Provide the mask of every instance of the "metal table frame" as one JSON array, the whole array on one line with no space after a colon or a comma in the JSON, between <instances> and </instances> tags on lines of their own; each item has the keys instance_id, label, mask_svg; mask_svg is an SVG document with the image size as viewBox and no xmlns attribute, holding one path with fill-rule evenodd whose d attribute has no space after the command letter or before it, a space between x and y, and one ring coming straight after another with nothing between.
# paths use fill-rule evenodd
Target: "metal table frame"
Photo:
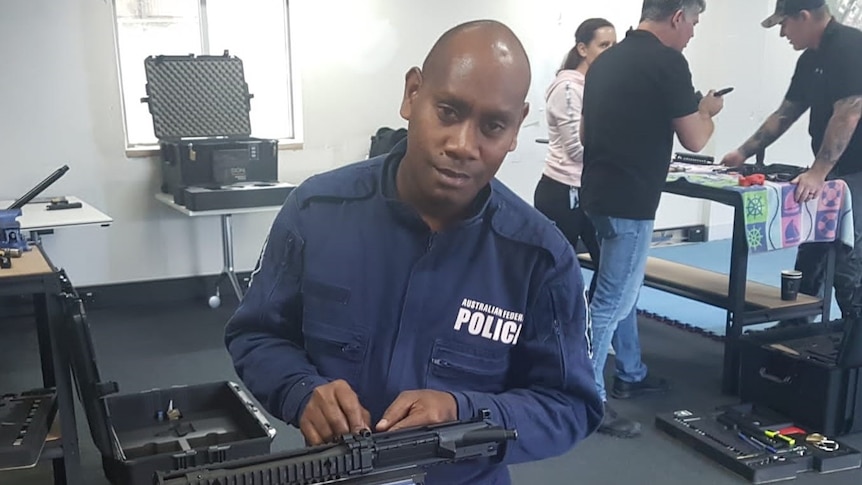
<instances>
[{"instance_id":1,"label":"metal table frame","mask_svg":"<svg viewBox=\"0 0 862 485\"><path fill-rule=\"evenodd\" d=\"M687 292L674 288L662 288L658 285L649 285L675 294L718 306L727 309L725 346L724 353L722 391L728 394L736 394L738 389L740 366L738 340L742 335L745 327L774 321L812 316L819 314L824 322L829 322L832 298L836 247L842 243L838 240L831 244L828 252L824 277L824 286L822 299L819 304L801 305L785 308L752 310L746 308L745 298L749 252L745 224L743 199L740 192L695 184L681 179L666 184L664 191L673 194L712 201L734 207L734 217L730 264L728 276L728 306L708 301L694 289Z\"/></svg>"},{"instance_id":2,"label":"metal table frame","mask_svg":"<svg viewBox=\"0 0 862 485\"><path fill-rule=\"evenodd\" d=\"M46 274L5 277L0 278L0 297L7 296L33 295L43 382L44 388L55 388L57 396L57 413L54 419L60 419L60 453L44 453L40 460L52 459L55 485L84 485L83 480L76 420L75 413L70 361L67 349L61 342L62 329L64 314L60 298L61 288L56 268L38 244L34 245L31 250L41 252L52 271Z\"/></svg>"},{"instance_id":3,"label":"metal table frame","mask_svg":"<svg viewBox=\"0 0 862 485\"><path fill-rule=\"evenodd\" d=\"M157 193L154 198L173 209L189 217L220 216L223 267L215 285L215 294L210 297L210 306L214 308L220 306L220 286L224 278L228 280L235 295L240 303L244 297L244 291L236 273L234 258L234 246L232 226L232 216L238 214L269 212L277 212L283 205L200 211L192 211L181 205L175 203L171 194Z\"/></svg>"}]
</instances>

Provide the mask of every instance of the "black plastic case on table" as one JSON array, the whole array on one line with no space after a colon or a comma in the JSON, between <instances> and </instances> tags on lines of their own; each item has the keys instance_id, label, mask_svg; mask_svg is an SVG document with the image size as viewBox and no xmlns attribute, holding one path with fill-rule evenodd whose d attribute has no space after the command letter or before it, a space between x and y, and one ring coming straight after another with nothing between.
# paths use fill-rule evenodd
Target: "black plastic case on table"
<instances>
[{"instance_id":1,"label":"black plastic case on table","mask_svg":"<svg viewBox=\"0 0 862 485\"><path fill-rule=\"evenodd\" d=\"M156 471L170 471L270 453L275 431L260 410L238 385L228 381L155 389L137 393L118 394L118 383L102 381L86 316L80 299L63 274L68 314L65 330L72 360L72 366L80 398L85 410L92 437L102 456L102 463L106 478L114 485L149 485L153 483ZM171 405L181 413L180 419L170 420L164 415Z\"/></svg>"},{"instance_id":2,"label":"black plastic case on table","mask_svg":"<svg viewBox=\"0 0 862 485\"><path fill-rule=\"evenodd\" d=\"M31 467L36 465L41 455L57 410L56 393L54 389L35 389L26 392L0 395L0 470L4 470Z\"/></svg>"},{"instance_id":3,"label":"black plastic case on table","mask_svg":"<svg viewBox=\"0 0 862 485\"><path fill-rule=\"evenodd\" d=\"M182 189L189 186L212 185L225 185L250 182L277 182L277 140L250 137L252 132L250 117L252 95L245 80L242 60L226 52L219 56L149 56L144 62L147 80L145 101L153 119L154 133L159 140L162 156L162 191L173 195L176 203L184 204Z\"/></svg>"},{"instance_id":4,"label":"black plastic case on table","mask_svg":"<svg viewBox=\"0 0 862 485\"><path fill-rule=\"evenodd\" d=\"M184 206L191 211L205 211L270 206L281 206L295 187L295 185L282 182L280 183L252 183L244 184L240 183L222 187L186 187L183 191Z\"/></svg>"}]
</instances>

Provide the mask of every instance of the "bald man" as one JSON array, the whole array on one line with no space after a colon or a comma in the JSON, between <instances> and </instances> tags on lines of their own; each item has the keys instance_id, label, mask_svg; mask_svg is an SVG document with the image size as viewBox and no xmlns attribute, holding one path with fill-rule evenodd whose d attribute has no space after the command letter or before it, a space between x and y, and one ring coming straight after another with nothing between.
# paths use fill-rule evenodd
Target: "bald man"
<instances>
[{"instance_id":1,"label":"bald man","mask_svg":"<svg viewBox=\"0 0 862 485\"><path fill-rule=\"evenodd\" d=\"M445 33L430 51L422 67L408 70L400 113L408 123L408 137L387 154L309 178L291 194L273 224L247 295L226 328L226 343L239 376L270 413L299 428L309 445L324 443L363 428L381 432L472 418L483 408L491 411L491 420L519 432L518 440L509 444L500 462L478 461L429 468L428 484L510 484L507 465L563 454L596 429L603 413L594 384L583 282L573 250L555 226L494 178L507 153L515 149L519 128L528 112L529 61L518 38L504 25L487 20L462 24Z\"/></svg>"}]
</instances>

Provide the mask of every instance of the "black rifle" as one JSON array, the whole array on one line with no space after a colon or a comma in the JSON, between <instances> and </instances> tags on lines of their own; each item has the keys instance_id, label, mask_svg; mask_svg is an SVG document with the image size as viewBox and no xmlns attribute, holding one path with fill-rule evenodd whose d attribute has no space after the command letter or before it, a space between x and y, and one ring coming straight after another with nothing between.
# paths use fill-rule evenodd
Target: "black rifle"
<instances>
[{"instance_id":1,"label":"black rifle","mask_svg":"<svg viewBox=\"0 0 862 485\"><path fill-rule=\"evenodd\" d=\"M490 411L482 410L479 416L472 420L376 434L367 431L357 435L345 435L336 443L169 472L156 472L156 485L297 485L335 483L347 485L366 484L407 484L424 483L424 473L420 467L480 458L500 459L509 440L517 439L517 431L505 429L489 422Z\"/></svg>"},{"instance_id":2,"label":"black rifle","mask_svg":"<svg viewBox=\"0 0 862 485\"><path fill-rule=\"evenodd\" d=\"M54 183L66 173L70 169L66 164L64 166L58 169L22 196L12 203L7 209L8 210L20 209L21 208L28 203Z\"/></svg>"}]
</instances>

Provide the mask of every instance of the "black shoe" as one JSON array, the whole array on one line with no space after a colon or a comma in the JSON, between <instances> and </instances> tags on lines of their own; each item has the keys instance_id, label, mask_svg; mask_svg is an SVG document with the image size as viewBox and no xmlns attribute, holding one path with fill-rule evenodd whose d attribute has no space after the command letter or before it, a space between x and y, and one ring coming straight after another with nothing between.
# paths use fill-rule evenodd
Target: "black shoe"
<instances>
[{"instance_id":1,"label":"black shoe","mask_svg":"<svg viewBox=\"0 0 862 485\"><path fill-rule=\"evenodd\" d=\"M668 381L662 378L657 378L647 375L645 379L639 382L631 383L623 381L617 377L614 378L614 382L611 394L614 398L621 399L626 399L650 393L660 393L670 391L670 386Z\"/></svg>"},{"instance_id":2,"label":"black shoe","mask_svg":"<svg viewBox=\"0 0 862 485\"><path fill-rule=\"evenodd\" d=\"M641 423L621 417L610 407L605 402L605 412L603 420L597 430L599 433L621 438L635 438L641 434Z\"/></svg>"}]
</instances>

